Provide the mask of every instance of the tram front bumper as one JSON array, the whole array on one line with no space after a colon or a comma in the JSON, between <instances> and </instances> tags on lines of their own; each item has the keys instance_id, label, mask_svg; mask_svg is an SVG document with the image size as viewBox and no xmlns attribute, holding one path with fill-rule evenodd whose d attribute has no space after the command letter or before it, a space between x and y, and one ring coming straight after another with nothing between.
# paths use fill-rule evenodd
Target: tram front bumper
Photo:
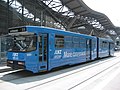
<instances>
[{"instance_id":1,"label":"tram front bumper","mask_svg":"<svg viewBox=\"0 0 120 90\"><path fill-rule=\"evenodd\" d=\"M14 69L25 69L25 62L23 61L19 61L7 60L7 66L8 66Z\"/></svg>"}]
</instances>

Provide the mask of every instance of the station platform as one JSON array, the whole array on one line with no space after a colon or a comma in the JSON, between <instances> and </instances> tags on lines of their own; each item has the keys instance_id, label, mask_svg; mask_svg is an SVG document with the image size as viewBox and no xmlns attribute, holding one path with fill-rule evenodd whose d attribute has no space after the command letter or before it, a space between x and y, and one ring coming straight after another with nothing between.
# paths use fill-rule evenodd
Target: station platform
<instances>
[{"instance_id":1,"label":"station platform","mask_svg":"<svg viewBox=\"0 0 120 90\"><path fill-rule=\"evenodd\" d=\"M114 56L115 57L110 57L94 61L87 63L74 66L67 68L62 69L48 72L47 73L43 73L33 74L33 73L22 70L9 70L1 72L0 73L0 89L3 90L120 90L120 52L116 52ZM10 68L5 66L3 67L4 66L0 67L0 71L3 70L5 69L3 68Z\"/></svg>"}]
</instances>

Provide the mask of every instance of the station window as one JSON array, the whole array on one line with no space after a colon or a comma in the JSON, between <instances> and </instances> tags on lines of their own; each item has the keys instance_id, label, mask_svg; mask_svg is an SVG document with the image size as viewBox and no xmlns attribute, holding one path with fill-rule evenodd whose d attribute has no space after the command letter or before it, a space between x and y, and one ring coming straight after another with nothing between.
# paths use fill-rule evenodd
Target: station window
<instances>
[{"instance_id":1,"label":"station window","mask_svg":"<svg viewBox=\"0 0 120 90\"><path fill-rule=\"evenodd\" d=\"M64 36L60 35L55 35L55 48L64 48Z\"/></svg>"}]
</instances>

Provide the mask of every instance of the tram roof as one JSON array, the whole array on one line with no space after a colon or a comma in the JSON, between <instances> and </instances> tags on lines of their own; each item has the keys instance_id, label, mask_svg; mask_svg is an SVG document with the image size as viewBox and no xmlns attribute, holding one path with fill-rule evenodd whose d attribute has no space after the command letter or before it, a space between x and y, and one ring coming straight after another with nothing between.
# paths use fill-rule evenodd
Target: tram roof
<instances>
[{"instance_id":1,"label":"tram roof","mask_svg":"<svg viewBox=\"0 0 120 90\"><path fill-rule=\"evenodd\" d=\"M73 34L74 35L77 36L77 35L86 36L86 37L95 37L96 38L95 36L90 36L91 35L81 34L81 33L71 32L71 31L66 31L66 30L65 31L60 29L56 29L56 28L44 27L44 26L25 26L26 28L36 28L36 30L35 31L38 32L38 29L42 29L42 30L45 30L49 32L51 32L51 33L54 32L57 33L57 34L60 33L61 35L64 34L64 35L70 35ZM31 29L31 31L34 31L33 29ZM37 29L37 28L39 28ZM23 26L24 27L24 26Z\"/></svg>"}]
</instances>

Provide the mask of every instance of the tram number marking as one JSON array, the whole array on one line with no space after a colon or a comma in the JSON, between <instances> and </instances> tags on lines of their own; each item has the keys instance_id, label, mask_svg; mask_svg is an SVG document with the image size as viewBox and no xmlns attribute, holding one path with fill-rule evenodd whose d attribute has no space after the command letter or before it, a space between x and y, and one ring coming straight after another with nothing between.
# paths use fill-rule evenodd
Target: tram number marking
<instances>
[{"instance_id":1,"label":"tram number marking","mask_svg":"<svg viewBox=\"0 0 120 90\"><path fill-rule=\"evenodd\" d=\"M18 60L18 53L14 53L12 54L13 58L14 59Z\"/></svg>"}]
</instances>

